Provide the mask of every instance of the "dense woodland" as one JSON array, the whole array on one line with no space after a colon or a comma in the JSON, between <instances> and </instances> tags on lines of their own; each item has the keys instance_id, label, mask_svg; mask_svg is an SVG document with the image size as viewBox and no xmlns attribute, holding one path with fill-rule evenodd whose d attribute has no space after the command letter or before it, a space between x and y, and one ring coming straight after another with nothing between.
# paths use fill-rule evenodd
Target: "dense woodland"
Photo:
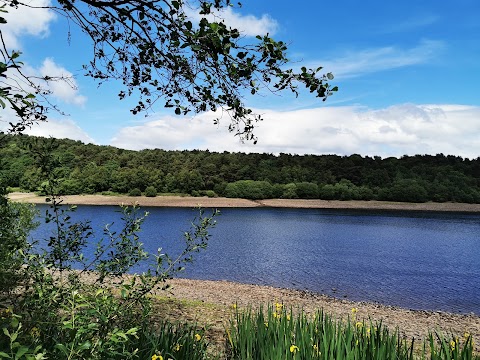
<instances>
[{"instance_id":1,"label":"dense woodland","mask_svg":"<svg viewBox=\"0 0 480 360\"><path fill-rule=\"evenodd\" d=\"M51 155L57 162L57 175L61 179L59 192L63 194L98 193L124 193L154 196L158 193L178 193L196 196L222 196L254 199L273 198L288 198L358 200L377 200L422 202L426 201L480 203L480 158L470 160L460 157L441 154L382 158L356 155L345 156L329 155L252 154L202 151L168 151L157 149L153 150L131 151L108 146L99 146L66 139L56 140L25 136L6 136L0 143L0 177L7 186L18 187L27 191L40 191L45 180L41 173L37 155L54 143Z\"/></svg>"}]
</instances>

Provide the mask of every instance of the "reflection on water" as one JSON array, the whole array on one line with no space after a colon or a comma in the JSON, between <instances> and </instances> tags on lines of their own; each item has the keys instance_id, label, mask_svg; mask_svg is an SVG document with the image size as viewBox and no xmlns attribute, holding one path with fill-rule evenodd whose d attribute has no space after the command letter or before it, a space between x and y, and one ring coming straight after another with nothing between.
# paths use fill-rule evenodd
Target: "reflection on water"
<instances>
[{"instance_id":1,"label":"reflection on water","mask_svg":"<svg viewBox=\"0 0 480 360\"><path fill-rule=\"evenodd\" d=\"M480 214L464 214L417 212L386 212L304 209L273 209L269 208L237 209L222 209L207 251L200 253L182 276L201 279L226 280L307 290L353 300L373 301L415 309L438 310L480 314ZM154 252L160 247L171 254L180 251L182 234L196 214L195 210L178 208L143 208L150 213L143 227L141 238L148 250ZM91 219L100 236L103 224L120 221L115 207L79 206L74 217ZM34 238L46 238L49 231L45 224L34 232Z\"/></svg>"}]
</instances>

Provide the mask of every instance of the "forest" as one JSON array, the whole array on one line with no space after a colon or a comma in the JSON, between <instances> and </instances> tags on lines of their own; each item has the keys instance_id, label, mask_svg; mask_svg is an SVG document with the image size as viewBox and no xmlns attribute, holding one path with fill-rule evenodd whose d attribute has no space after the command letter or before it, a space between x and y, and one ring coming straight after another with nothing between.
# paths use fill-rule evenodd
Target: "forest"
<instances>
[{"instance_id":1,"label":"forest","mask_svg":"<svg viewBox=\"0 0 480 360\"><path fill-rule=\"evenodd\" d=\"M20 135L5 135L0 148L0 180L9 187L41 193L45 180L42 175L40 161L45 157L38 155L47 152L56 165L56 174L60 180L58 190L60 194L122 194L154 196L158 194L172 193L196 196L220 196L252 199L281 198L402 201L407 202L449 202L480 203L480 158L470 159L443 154L394 157L387 158L363 156L355 154L349 156L327 155L308 155L213 152L196 150L188 151L168 151L159 149L136 151L126 150L109 146L101 146L65 139L51 139Z\"/></svg>"}]
</instances>

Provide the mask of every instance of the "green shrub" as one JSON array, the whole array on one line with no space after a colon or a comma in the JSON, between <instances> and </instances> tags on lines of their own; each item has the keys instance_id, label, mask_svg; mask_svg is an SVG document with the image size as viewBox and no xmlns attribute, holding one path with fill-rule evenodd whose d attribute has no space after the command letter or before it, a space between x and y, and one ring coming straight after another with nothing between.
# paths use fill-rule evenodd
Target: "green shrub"
<instances>
[{"instance_id":1,"label":"green shrub","mask_svg":"<svg viewBox=\"0 0 480 360\"><path fill-rule=\"evenodd\" d=\"M201 195L201 193L200 192L196 190L192 190L191 193L192 196L195 197L200 197Z\"/></svg>"},{"instance_id":2,"label":"green shrub","mask_svg":"<svg viewBox=\"0 0 480 360\"><path fill-rule=\"evenodd\" d=\"M24 259L22 253L27 251L29 245L27 239L29 232L36 227L34 219L36 213L34 205L11 202L5 196L5 189L0 189L0 297L7 296L10 291L13 290L17 283L22 277L21 272Z\"/></svg>"},{"instance_id":3,"label":"green shrub","mask_svg":"<svg viewBox=\"0 0 480 360\"><path fill-rule=\"evenodd\" d=\"M128 194L130 196L141 196L142 194L140 189L136 188L132 189L131 189Z\"/></svg>"},{"instance_id":4,"label":"green shrub","mask_svg":"<svg viewBox=\"0 0 480 360\"><path fill-rule=\"evenodd\" d=\"M146 197L156 197L157 195L157 191L154 186L149 186L145 189L145 193L144 191Z\"/></svg>"},{"instance_id":5,"label":"green shrub","mask_svg":"<svg viewBox=\"0 0 480 360\"><path fill-rule=\"evenodd\" d=\"M212 190L207 190L205 193L207 197L212 198L217 197L217 194Z\"/></svg>"}]
</instances>

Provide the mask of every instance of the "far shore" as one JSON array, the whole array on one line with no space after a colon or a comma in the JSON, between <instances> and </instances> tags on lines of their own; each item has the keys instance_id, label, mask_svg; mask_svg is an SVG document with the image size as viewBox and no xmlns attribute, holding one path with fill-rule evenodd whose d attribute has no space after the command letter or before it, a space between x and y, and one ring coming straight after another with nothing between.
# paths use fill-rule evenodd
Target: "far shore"
<instances>
[{"instance_id":1,"label":"far shore","mask_svg":"<svg viewBox=\"0 0 480 360\"><path fill-rule=\"evenodd\" d=\"M259 207L337 209L385 210L426 211L459 212L480 213L480 204L452 203L436 203L432 202L422 203L389 202L381 201L364 201L354 200L348 201L330 200L282 199L251 200L245 199L217 197L212 198L204 197L174 196L159 196L155 197L135 196L85 195L70 195L62 197L63 204L76 205L133 205L159 207L190 207L223 208L252 208ZM12 201L40 204L46 203L46 198L32 193L13 192L8 195Z\"/></svg>"}]
</instances>

